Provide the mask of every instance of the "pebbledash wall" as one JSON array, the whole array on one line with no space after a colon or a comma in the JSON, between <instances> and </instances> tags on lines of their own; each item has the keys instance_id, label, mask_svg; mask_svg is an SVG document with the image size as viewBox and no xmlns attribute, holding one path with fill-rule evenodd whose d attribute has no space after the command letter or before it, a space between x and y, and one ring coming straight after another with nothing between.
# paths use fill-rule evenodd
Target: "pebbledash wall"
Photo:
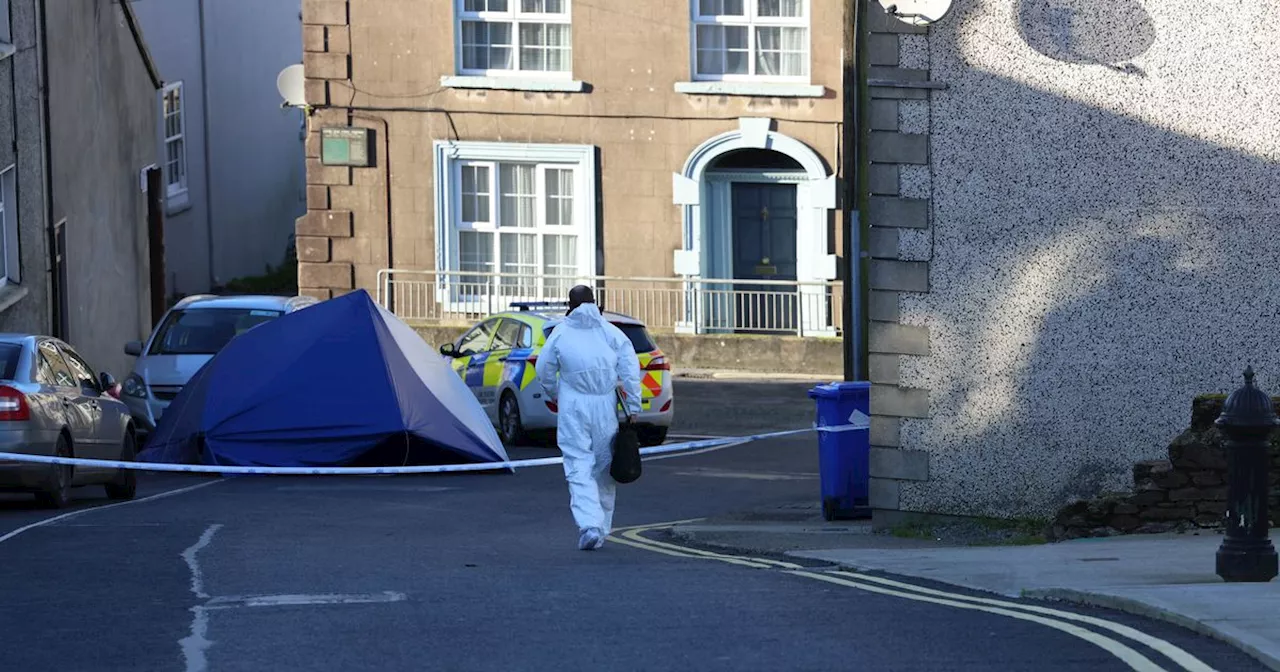
<instances>
[{"instance_id":1,"label":"pebbledash wall","mask_svg":"<svg viewBox=\"0 0 1280 672\"><path fill-rule=\"evenodd\" d=\"M460 76L456 64L455 0L305 0L303 7L307 102L315 107L307 143L308 213L297 221L300 292L326 299L361 287L373 294L379 269L436 270L440 258L452 253L438 249L438 226L450 218L452 184L442 184L438 167L461 160L564 161L578 165L576 193L584 198L574 215L591 224L582 230L581 272L614 276L675 277L675 253L689 246L700 200L708 194L704 170L723 153L740 148L766 148L785 154L799 164L800 202L801 279L831 279L841 247L837 193L843 111L841 54L843 3L808 2L809 55L807 82L691 82L691 3L687 0L571 2L572 72L566 77ZM347 124L375 129L377 167L352 169L320 164L320 128Z\"/></svg>"},{"instance_id":2,"label":"pebbledash wall","mask_svg":"<svg viewBox=\"0 0 1280 672\"><path fill-rule=\"evenodd\" d=\"M1246 13L1193 0L1094 2L1087 0L958 0L949 16L925 32L872 12L872 71L895 66L926 85L917 89L872 87L872 351L872 370L880 391L872 401L879 425L872 483L873 504L886 521L907 512L1042 516L1075 498L1128 488L1134 462L1158 457L1187 424L1186 407L1196 394L1231 391L1250 361L1267 391L1280 390L1280 349L1275 348L1274 319L1280 312L1280 190L1280 44L1272 37L1280 6L1264 3Z\"/></svg>"}]
</instances>

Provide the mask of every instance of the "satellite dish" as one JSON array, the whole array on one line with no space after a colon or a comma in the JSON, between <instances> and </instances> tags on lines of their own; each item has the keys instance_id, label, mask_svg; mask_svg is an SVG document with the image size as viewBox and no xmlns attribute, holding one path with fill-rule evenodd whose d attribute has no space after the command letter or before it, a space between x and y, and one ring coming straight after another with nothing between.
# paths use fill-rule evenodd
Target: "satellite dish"
<instances>
[{"instance_id":1,"label":"satellite dish","mask_svg":"<svg viewBox=\"0 0 1280 672\"><path fill-rule=\"evenodd\" d=\"M945 17L951 8L952 0L876 0L886 12L904 23L917 26L928 26L939 21Z\"/></svg>"},{"instance_id":2,"label":"satellite dish","mask_svg":"<svg viewBox=\"0 0 1280 672\"><path fill-rule=\"evenodd\" d=\"M306 105L305 94L305 80L304 67L301 63L285 67L279 74L277 80L277 89L284 101L284 106L301 107Z\"/></svg>"}]
</instances>

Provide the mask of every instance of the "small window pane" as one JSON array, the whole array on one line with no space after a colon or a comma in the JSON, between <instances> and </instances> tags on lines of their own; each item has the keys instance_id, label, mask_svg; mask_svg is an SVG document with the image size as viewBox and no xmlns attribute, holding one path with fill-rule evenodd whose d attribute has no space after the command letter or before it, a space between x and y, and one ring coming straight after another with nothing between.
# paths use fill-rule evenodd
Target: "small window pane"
<instances>
[{"instance_id":1,"label":"small window pane","mask_svg":"<svg viewBox=\"0 0 1280 672\"><path fill-rule=\"evenodd\" d=\"M459 231L459 269L464 272L468 271L476 273L493 273L493 234L489 232ZM485 276L463 275L460 279L465 293L473 293L478 291L489 282Z\"/></svg>"},{"instance_id":2,"label":"small window pane","mask_svg":"<svg viewBox=\"0 0 1280 672\"><path fill-rule=\"evenodd\" d=\"M546 174L546 188L547 192L546 211L546 223L550 226L569 226L573 224L573 171L569 169L547 169Z\"/></svg>"},{"instance_id":3,"label":"small window pane","mask_svg":"<svg viewBox=\"0 0 1280 672\"><path fill-rule=\"evenodd\" d=\"M519 28L521 50L520 55L520 69L532 71L568 71L570 67L571 39L571 27L566 24L522 23Z\"/></svg>"},{"instance_id":4,"label":"small window pane","mask_svg":"<svg viewBox=\"0 0 1280 672\"><path fill-rule=\"evenodd\" d=\"M513 51L511 47L512 27L511 23L464 21L462 25L462 46L463 68L473 70L501 70L513 68L512 57Z\"/></svg>"},{"instance_id":5,"label":"small window pane","mask_svg":"<svg viewBox=\"0 0 1280 672\"><path fill-rule=\"evenodd\" d=\"M499 187L501 195L499 221L499 227L518 227L523 228L536 226L536 171L534 165L512 164L501 164L499 174Z\"/></svg>"},{"instance_id":6,"label":"small window pane","mask_svg":"<svg viewBox=\"0 0 1280 672\"><path fill-rule=\"evenodd\" d=\"M521 10L526 13L553 14L562 14L566 12L566 0L522 0L521 6Z\"/></svg>"},{"instance_id":7,"label":"small window pane","mask_svg":"<svg viewBox=\"0 0 1280 672\"><path fill-rule=\"evenodd\" d=\"M745 16L745 4L744 0L700 0L699 9L699 14L703 16Z\"/></svg>"},{"instance_id":8,"label":"small window pane","mask_svg":"<svg viewBox=\"0 0 1280 672\"><path fill-rule=\"evenodd\" d=\"M462 182L461 190L462 210L462 221L469 223L485 223L490 222L490 203L489 168L485 166L463 166L461 170Z\"/></svg>"},{"instance_id":9,"label":"small window pane","mask_svg":"<svg viewBox=\"0 0 1280 672\"><path fill-rule=\"evenodd\" d=\"M756 74L771 76L801 76L805 74L807 62L806 44L807 32L804 28L760 27L757 31L757 49Z\"/></svg>"},{"instance_id":10,"label":"small window pane","mask_svg":"<svg viewBox=\"0 0 1280 672\"><path fill-rule=\"evenodd\" d=\"M500 280L503 287L502 295L508 297L529 297L534 295L537 272L536 246L537 236L532 234L503 233L500 238L501 256L501 273L505 276Z\"/></svg>"},{"instance_id":11,"label":"small window pane","mask_svg":"<svg viewBox=\"0 0 1280 672\"><path fill-rule=\"evenodd\" d=\"M803 0L757 0L758 4L757 6L758 16L763 17L796 18L801 18L804 14L804 4Z\"/></svg>"},{"instance_id":12,"label":"small window pane","mask_svg":"<svg viewBox=\"0 0 1280 672\"><path fill-rule=\"evenodd\" d=\"M469 12L483 12L487 11L494 12L506 12L508 9L508 0L465 0L464 5L464 11Z\"/></svg>"},{"instance_id":13,"label":"small window pane","mask_svg":"<svg viewBox=\"0 0 1280 672\"><path fill-rule=\"evenodd\" d=\"M548 235L543 237L543 272L546 277L543 290L545 296L552 297L564 296L576 282L572 277L578 275L577 263L576 237L571 235Z\"/></svg>"}]
</instances>

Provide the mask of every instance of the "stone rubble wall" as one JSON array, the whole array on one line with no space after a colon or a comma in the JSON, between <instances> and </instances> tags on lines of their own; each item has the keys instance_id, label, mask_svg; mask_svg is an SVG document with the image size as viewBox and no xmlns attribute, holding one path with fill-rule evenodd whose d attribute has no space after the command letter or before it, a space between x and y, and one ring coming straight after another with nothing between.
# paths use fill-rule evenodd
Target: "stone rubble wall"
<instances>
[{"instance_id":1,"label":"stone rubble wall","mask_svg":"<svg viewBox=\"0 0 1280 672\"><path fill-rule=\"evenodd\" d=\"M1224 398L1220 396L1203 396L1193 402L1192 425L1169 445L1167 459L1138 462L1133 469L1134 491L1125 493L1108 493L1093 499L1077 501L1060 510L1050 526L1049 537L1055 540L1137 533L1157 533L1223 527L1227 506L1227 464L1224 435L1213 423L1221 412ZM1280 521L1280 428L1271 439L1269 516L1273 527ZM1273 399L1279 414L1280 403Z\"/></svg>"}]
</instances>

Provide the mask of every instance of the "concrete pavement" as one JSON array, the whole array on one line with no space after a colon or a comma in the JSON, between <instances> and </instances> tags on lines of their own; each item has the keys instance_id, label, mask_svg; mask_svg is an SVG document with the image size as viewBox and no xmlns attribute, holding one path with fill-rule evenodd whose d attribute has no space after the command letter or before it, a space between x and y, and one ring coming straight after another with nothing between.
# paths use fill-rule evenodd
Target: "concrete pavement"
<instances>
[{"instance_id":1,"label":"concrete pavement","mask_svg":"<svg viewBox=\"0 0 1280 672\"><path fill-rule=\"evenodd\" d=\"M1163 620L1231 644L1274 670L1280 670L1280 579L1266 584L1227 584L1215 575L1215 553L1223 538L1221 533L1147 535L1077 540L1053 544L1027 545L958 546L912 536L904 538L873 532L867 523L822 520L816 504L763 508L672 527L670 537L684 542L743 553L764 552L831 563L857 571L900 575L1012 597L1039 598L1107 608ZM1280 539L1280 530L1271 532L1273 539Z\"/></svg>"},{"instance_id":2,"label":"concrete pavement","mask_svg":"<svg viewBox=\"0 0 1280 672\"><path fill-rule=\"evenodd\" d=\"M914 549L849 549L793 552L795 556L822 560L866 571L889 572L1012 596L1047 598L1118 609L1172 622L1238 646L1275 670L1280 670L1280 580L1264 584L1227 584L1215 574L1215 553L1223 538L1220 533L1149 535L1078 540L1033 546Z\"/></svg>"}]
</instances>

